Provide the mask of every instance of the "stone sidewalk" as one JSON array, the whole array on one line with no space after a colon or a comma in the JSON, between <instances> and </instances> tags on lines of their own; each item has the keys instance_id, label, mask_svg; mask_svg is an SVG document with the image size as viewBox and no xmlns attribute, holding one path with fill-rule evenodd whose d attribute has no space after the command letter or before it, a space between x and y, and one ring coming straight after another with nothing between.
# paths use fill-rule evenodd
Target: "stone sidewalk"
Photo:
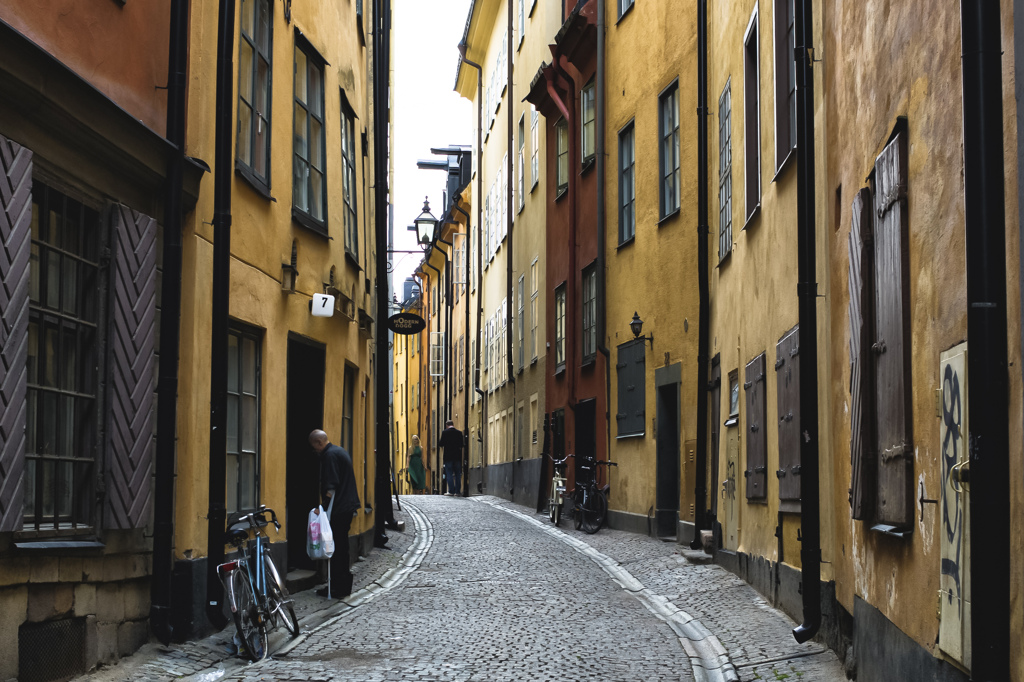
<instances>
[{"instance_id":1,"label":"stone sidewalk","mask_svg":"<svg viewBox=\"0 0 1024 682\"><path fill-rule=\"evenodd\" d=\"M235 629L233 621L222 631L199 640L165 646L158 643L147 644L131 656L122 659L112 666L103 666L77 679L104 682L136 681L161 682L186 679L199 681L219 679L227 670L244 667L248 662L235 655L236 648L233 640ZM387 530L389 540L387 549L374 548L368 557L361 556L354 560L351 568L354 579L352 600L364 595L374 582L399 565L411 547L415 536L415 523L404 508L400 511L395 508L395 520L406 523L404 531ZM318 596L314 588L293 594L294 607L302 632L307 632L350 608L341 602ZM281 631L270 633L271 656L289 646L289 641Z\"/></svg>"}]
</instances>

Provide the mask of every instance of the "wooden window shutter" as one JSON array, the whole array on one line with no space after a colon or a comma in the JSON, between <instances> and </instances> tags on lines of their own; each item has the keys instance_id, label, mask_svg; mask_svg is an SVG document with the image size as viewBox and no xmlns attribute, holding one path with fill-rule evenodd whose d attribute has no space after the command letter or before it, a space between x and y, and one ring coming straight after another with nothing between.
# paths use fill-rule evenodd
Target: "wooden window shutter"
<instances>
[{"instance_id":1,"label":"wooden window shutter","mask_svg":"<svg viewBox=\"0 0 1024 682\"><path fill-rule=\"evenodd\" d=\"M106 486L104 521L106 527L122 529L145 525L152 500L151 479L154 447L156 350L157 224L153 219L122 205L112 207L113 235L110 331L109 386L105 474Z\"/></svg>"},{"instance_id":2,"label":"wooden window shutter","mask_svg":"<svg viewBox=\"0 0 1024 682\"><path fill-rule=\"evenodd\" d=\"M778 424L779 468L776 472L779 482L779 500L801 500L801 476L799 387L800 375L799 352L799 327L797 326L785 334L777 344L775 365L777 390Z\"/></svg>"},{"instance_id":3,"label":"wooden window shutter","mask_svg":"<svg viewBox=\"0 0 1024 682\"><path fill-rule=\"evenodd\" d=\"M710 403L710 409L711 427L709 433L709 465L711 481L714 483L719 475L718 471L719 463L719 447L722 423L721 418L721 376L720 353L712 357L710 379L708 388ZM718 495L715 491L715 483L711 487L709 501L712 514L717 514Z\"/></svg>"},{"instance_id":4,"label":"wooden window shutter","mask_svg":"<svg viewBox=\"0 0 1024 682\"><path fill-rule=\"evenodd\" d=\"M0 532L21 530L23 522L23 474L25 465L27 385L27 351L29 306L29 264L32 204L32 183L33 155L31 151L0 135Z\"/></svg>"},{"instance_id":5,"label":"wooden window shutter","mask_svg":"<svg viewBox=\"0 0 1024 682\"><path fill-rule=\"evenodd\" d=\"M848 285L849 297L851 422L851 477L850 498L852 518L862 520L872 517L875 503L876 467L873 431L874 411L873 391L874 380L870 353L874 335L874 268L872 199L870 190L864 187L853 200L851 229L848 242L849 258Z\"/></svg>"},{"instance_id":6,"label":"wooden window shutter","mask_svg":"<svg viewBox=\"0 0 1024 682\"><path fill-rule=\"evenodd\" d=\"M874 208L877 220L874 237L875 293L875 339L870 349L874 357L876 438L878 462L878 480L876 518L878 522L903 527L909 526L913 521L912 467L913 457L910 398L909 296L906 205L907 175L905 133L900 132L886 147L876 160Z\"/></svg>"},{"instance_id":7,"label":"wooden window shutter","mask_svg":"<svg viewBox=\"0 0 1024 682\"><path fill-rule=\"evenodd\" d=\"M747 468L745 472L746 484L746 498L751 499L762 499L766 497L767 472L766 465L766 444L765 429L766 425L765 372L765 354L762 353L746 365L745 381L744 385L746 400L746 419L747 423L746 440Z\"/></svg>"},{"instance_id":8,"label":"wooden window shutter","mask_svg":"<svg viewBox=\"0 0 1024 682\"><path fill-rule=\"evenodd\" d=\"M645 429L645 358L646 342L643 338L620 345L618 349L618 361L617 365L618 391L617 419L619 435L641 435Z\"/></svg>"}]
</instances>

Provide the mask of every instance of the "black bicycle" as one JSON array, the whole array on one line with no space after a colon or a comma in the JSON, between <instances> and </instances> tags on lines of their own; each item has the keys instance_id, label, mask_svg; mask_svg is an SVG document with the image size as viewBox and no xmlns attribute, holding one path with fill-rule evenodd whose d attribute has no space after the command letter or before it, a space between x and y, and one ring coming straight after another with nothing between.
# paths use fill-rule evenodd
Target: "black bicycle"
<instances>
[{"instance_id":1,"label":"black bicycle","mask_svg":"<svg viewBox=\"0 0 1024 682\"><path fill-rule=\"evenodd\" d=\"M267 524L266 513L271 514L271 521L278 532L281 526L273 510L263 505L258 510L244 514L234 513L227 518L226 541L238 548L239 558L217 566L217 572L225 586L236 626L247 656L255 663L268 655L268 632L279 625L283 625L293 637L299 635L299 626L290 596L275 567L269 553L269 537L260 532ZM250 540L250 529L254 534Z\"/></svg>"},{"instance_id":2,"label":"black bicycle","mask_svg":"<svg viewBox=\"0 0 1024 682\"><path fill-rule=\"evenodd\" d=\"M579 455L580 459L577 469L577 480L574 492L574 526L577 531L581 529L588 534L594 534L599 530L606 520L608 505L606 495L597 487L597 467L601 465L612 466L618 466L615 462L597 460L593 455Z\"/></svg>"}]
</instances>

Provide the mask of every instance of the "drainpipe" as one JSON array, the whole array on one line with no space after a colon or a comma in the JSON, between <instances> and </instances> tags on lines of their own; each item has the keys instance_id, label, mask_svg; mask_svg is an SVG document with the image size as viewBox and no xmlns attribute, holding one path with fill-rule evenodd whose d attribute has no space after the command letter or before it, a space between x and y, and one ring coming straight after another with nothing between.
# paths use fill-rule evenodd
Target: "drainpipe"
<instances>
[{"instance_id":1,"label":"drainpipe","mask_svg":"<svg viewBox=\"0 0 1024 682\"><path fill-rule=\"evenodd\" d=\"M1005 219L1000 10L998 3L965 0L961 2L962 41L965 211L968 320L968 397L970 466L968 495L971 516L972 680L1004 680L1010 678L1010 608L1007 596L1010 592L1010 538L1008 398Z\"/></svg>"},{"instance_id":2,"label":"drainpipe","mask_svg":"<svg viewBox=\"0 0 1024 682\"><path fill-rule=\"evenodd\" d=\"M159 370L155 481L153 559L150 620L153 633L165 645L172 641L173 631L171 623L172 593L174 478L175 473L176 423L180 337L182 246L182 192L185 139L185 115L186 68L188 47L188 10L186 0L171 0L167 121L167 139L175 148L168 161L164 214L163 275L161 302L161 326L160 339L161 359Z\"/></svg>"},{"instance_id":3,"label":"drainpipe","mask_svg":"<svg viewBox=\"0 0 1024 682\"><path fill-rule=\"evenodd\" d=\"M470 214L460 207L458 197L451 206L466 217L465 255L465 269L466 283L463 296L465 300L465 338L469 339L470 319L470 313L468 285L469 272L471 219ZM466 444L464 455L464 474L462 478L464 496L469 497L468 473L469 469L469 434L470 394L470 377L466 376L466 381L464 401L465 427L464 435ZM469 349L465 348L465 355L468 363Z\"/></svg>"},{"instance_id":4,"label":"drainpipe","mask_svg":"<svg viewBox=\"0 0 1024 682\"><path fill-rule=\"evenodd\" d=\"M513 415L515 412L515 390L516 384L514 368L513 333L514 308L513 301L514 272L513 257L514 205L513 195L515 191L507 191L505 196L507 205L506 218L507 223L506 256L506 298L508 302L506 310L506 327L507 369L508 379L513 389ZM514 190L515 180L513 159L514 153L514 108L512 104L513 80L513 60L510 55L515 51L513 26L514 18L513 1L509 0L507 4L507 39L508 43L507 74L508 101L507 112L507 163L506 168L508 185ZM513 443L511 457L515 460L515 437L516 429L513 428ZM513 477L515 469L513 462Z\"/></svg>"},{"instance_id":5,"label":"drainpipe","mask_svg":"<svg viewBox=\"0 0 1024 682\"><path fill-rule=\"evenodd\" d=\"M596 211L597 233L597 261L596 324L597 349L603 357L606 399L605 408L606 440L606 460L611 461L610 382L610 351L607 345L606 330L606 234L607 226L605 189L606 185L605 92L606 68L606 43L605 0L597 0L597 68L595 81L596 109L595 113L596 143L597 202ZM610 484L610 469L608 475Z\"/></svg>"},{"instance_id":6,"label":"drainpipe","mask_svg":"<svg viewBox=\"0 0 1024 682\"><path fill-rule=\"evenodd\" d=\"M802 521L801 572L804 622L792 631L795 638L801 644L815 636L821 624L820 583L821 548L820 543L818 399L818 381L815 194L815 158L814 111L812 58L813 40L812 0L795 0L795 21L797 176L798 196L797 203L799 330L801 357L800 386Z\"/></svg>"},{"instance_id":7,"label":"drainpipe","mask_svg":"<svg viewBox=\"0 0 1024 682\"><path fill-rule=\"evenodd\" d=\"M710 321L709 264L708 172L707 91L707 0L698 0L697 40L698 84L698 277L699 303L697 374L697 425L694 535L690 544L691 549L701 549L701 531L709 527L707 504L707 488L708 380Z\"/></svg>"},{"instance_id":8,"label":"drainpipe","mask_svg":"<svg viewBox=\"0 0 1024 682\"><path fill-rule=\"evenodd\" d=\"M568 174L569 232L568 246L569 252L569 272L566 301L567 315L570 303L576 301L576 270L577 244L576 239L577 201L576 182L578 174L575 170L578 166L575 126L575 82L564 66L569 62L564 56L559 54L552 48L554 58L552 64L554 70L565 83L569 102L568 106L558 92L554 82L555 74L550 71L546 72L546 81L547 91L566 120L568 135L567 163L569 170ZM575 349L575 324L566 324L566 366L568 385L568 404L571 410L575 409L576 400L575 389L576 367L574 355Z\"/></svg>"},{"instance_id":9,"label":"drainpipe","mask_svg":"<svg viewBox=\"0 0 1024 682\"><path fill-rule=\"evenodd\" d=\"M481 352L481 339L483 308L482 299L482 217L483 205L482 172L483 168L482 141L483 102L482 71L481 65L467 58L467 45L462 41L457 47L464 63L476 69L477 73L477 141L476 149L477 161L477 176L476 180L477 194L477 247L476 251L477 269L477 321L475 335L475 348L474 375L472 379L473 390L481 397L480 437L481 441L481 481L485 483L484 473L487 467L486 453L486 393L480 389L479 383ZM467 237L470 232L467 227ZM469 331L467 322L467 336Z\"/></svg>"},{"instance_id":10,"label":"drainpipe","mask_svg":"<svg viewBox=\"0 0 1024 682\"><path fill-rule=\"evenodd\" d=\"M216 90L214 203L214 237L212 303L210 446L209 459L209 500L207 544L206 614L211 624L219 630L227 624L222 605L223 589L215 568L224 560L226 470L229 287L230 283L231 185L233 169L232 149L234 84L233 43L235 21L235 0L221 0L219 9Z\"/></svg>"}]
</instances>

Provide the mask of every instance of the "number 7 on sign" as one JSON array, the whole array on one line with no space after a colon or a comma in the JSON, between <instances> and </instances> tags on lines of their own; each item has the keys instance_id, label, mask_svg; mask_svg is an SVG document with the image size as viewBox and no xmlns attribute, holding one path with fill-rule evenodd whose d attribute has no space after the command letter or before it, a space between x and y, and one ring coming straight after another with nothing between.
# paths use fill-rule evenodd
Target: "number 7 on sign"
<instances>
[{"instance_id":1,"label":"number 7 on sign","mask_svg":"<svg viewBox=\"0 0 1024 682\"><path fill-rule=\"evenodd\" d=\"M311 312L314 317L333 317L335 298L333 295L321 294L313 294L311 305Z\"/></svg>"}]
</instances>

